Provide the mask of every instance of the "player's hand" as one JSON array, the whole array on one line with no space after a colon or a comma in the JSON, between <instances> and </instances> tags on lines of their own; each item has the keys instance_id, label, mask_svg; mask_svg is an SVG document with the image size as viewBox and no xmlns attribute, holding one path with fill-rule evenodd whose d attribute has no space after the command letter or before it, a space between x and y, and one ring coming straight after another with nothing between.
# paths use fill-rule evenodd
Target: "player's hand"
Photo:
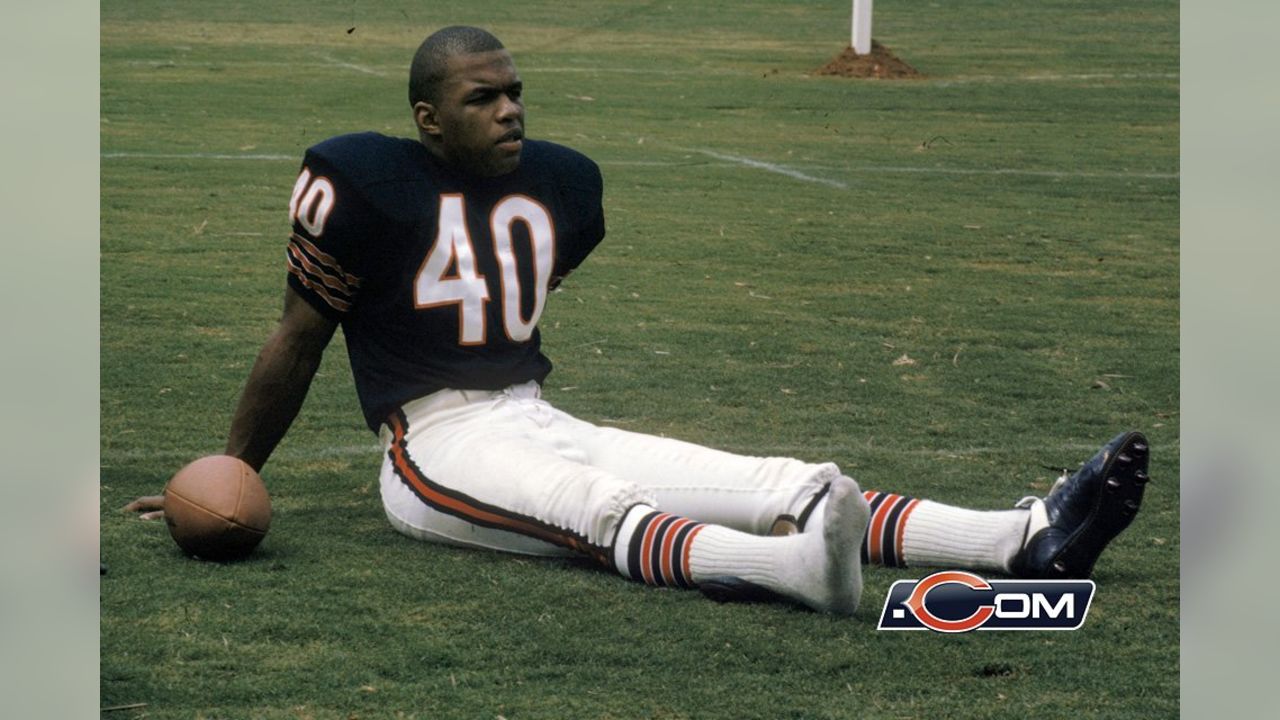
<instances>
[{"instance_id":1,"label":"player's hand","mask_svg":"<svg viewBox=\"0 0 1280 720\"><path fill-rule=\"evenodd\" d=\"M164 495L141 496L123 507L123 510L127 512L135 512L139 513L139 519L144 520L150 520L159 519L164 516Z\"/></svg>"}]
</instances>

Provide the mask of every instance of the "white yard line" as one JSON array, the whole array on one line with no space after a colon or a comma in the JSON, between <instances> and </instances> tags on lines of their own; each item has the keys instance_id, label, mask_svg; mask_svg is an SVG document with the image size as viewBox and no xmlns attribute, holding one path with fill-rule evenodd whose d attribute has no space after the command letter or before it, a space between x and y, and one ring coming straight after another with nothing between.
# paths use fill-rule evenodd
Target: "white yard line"
<instances>
[{"instance_id":1,"label":"white yard line","mask_svg":"<svg viewBox=\"0 0 1280 720\"><path fill-rule=\"evenodd\" d=\"M725 154L699 148L696 152L721 160L794 178L799 180L821 184L841 189L847 189L847 185L843 182L812 176L784 166L744 157Z\"/></svg>"},{"instance_id":2,"label":"white yard line","mask_svg":"<svg viewBox=\"0 0 1280 720\"><path fill-rule=\"evenodd\" d=\"M360 73L382 77L389 75L390 73L370 67L349 63L338 59L328 55L319 54L318 57L330 65L355 71Z\"/></svg>"}]
</instances>

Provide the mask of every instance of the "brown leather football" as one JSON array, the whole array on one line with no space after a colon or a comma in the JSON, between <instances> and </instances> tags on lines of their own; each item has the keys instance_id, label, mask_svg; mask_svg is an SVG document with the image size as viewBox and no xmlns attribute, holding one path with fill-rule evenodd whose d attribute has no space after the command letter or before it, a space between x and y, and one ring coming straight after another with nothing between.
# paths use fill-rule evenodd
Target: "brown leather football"
<instances>
[{"instance_id":1,"label":"brown leather football","mask_svg":"<svg viewBox=\"0 0 1280 720\"><path fill-rule=\"evenodd\" d=\"M224 455L202 457L180 469L168 482L164 491L164 515L172 537L187 554L203 559L221 561L240 559L248 555L261 541L269 529L271 517L271 504L266 488L256 471L238 458Z\"/></svg>"}]
</instances>

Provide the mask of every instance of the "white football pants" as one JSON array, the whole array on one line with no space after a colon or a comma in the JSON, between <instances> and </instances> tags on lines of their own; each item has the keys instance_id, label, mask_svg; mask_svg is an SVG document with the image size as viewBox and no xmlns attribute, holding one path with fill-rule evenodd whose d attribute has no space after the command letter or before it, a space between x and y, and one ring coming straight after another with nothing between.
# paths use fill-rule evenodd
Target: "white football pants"
<instances>
[{"instance_id":1,"label":"white football pants","mask_svg":"<svg viewBox=\"0 0 1280 720\"><path fill-rule=\"evenodd\" d=\"M531 382L498 391L445 390L410 402L381 429L385 455L380 478L382 500L390 523L400 532L421 540L535 555L589 554L605 562L622 518L632 506L643 503L671 513L756 534L766 534L780 516L798 517L840 473L834 464L811 464L792 459L740 456L684 442L593 425L559 411L541 399L538 384Z\"/></svg>"}]
</instances>

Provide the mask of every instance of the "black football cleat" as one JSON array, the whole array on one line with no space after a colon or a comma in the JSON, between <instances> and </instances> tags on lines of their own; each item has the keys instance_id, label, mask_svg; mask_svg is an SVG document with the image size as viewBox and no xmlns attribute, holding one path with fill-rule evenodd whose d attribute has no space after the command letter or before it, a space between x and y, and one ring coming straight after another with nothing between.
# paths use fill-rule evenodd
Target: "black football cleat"
<instances>
[{"instance_id":1,"label":"black football cleat","mask_svg":"<svg viewBox=\"0 0 1280 720\"><path fill-rule=\"evenodd\" d=\"M1012 571L1017 577L1045 579L1088 579L1097 559L1108 544L1133 521L1140 507L1145 487L1148 482L1149 444L1143 433L1132 431L1115 437L1070 477L1062 476L1043 501L1043 514L1037 524L1038 509L1034 508L1028 532L1030 536L1012 562Z\"/></svg>"},{"instance_id":2,"label":"black football cleat","mask_svg":"<svg viewBox=\"0 0 1280 720\"><path fill-rule=\"evenodd\" d=\"M697 586L704 596L718 603L769 603L798 604L798 602L760 585L746 581L740 578L729 576L711 578L700 582Z\"/></svg>"}]
</instances>

